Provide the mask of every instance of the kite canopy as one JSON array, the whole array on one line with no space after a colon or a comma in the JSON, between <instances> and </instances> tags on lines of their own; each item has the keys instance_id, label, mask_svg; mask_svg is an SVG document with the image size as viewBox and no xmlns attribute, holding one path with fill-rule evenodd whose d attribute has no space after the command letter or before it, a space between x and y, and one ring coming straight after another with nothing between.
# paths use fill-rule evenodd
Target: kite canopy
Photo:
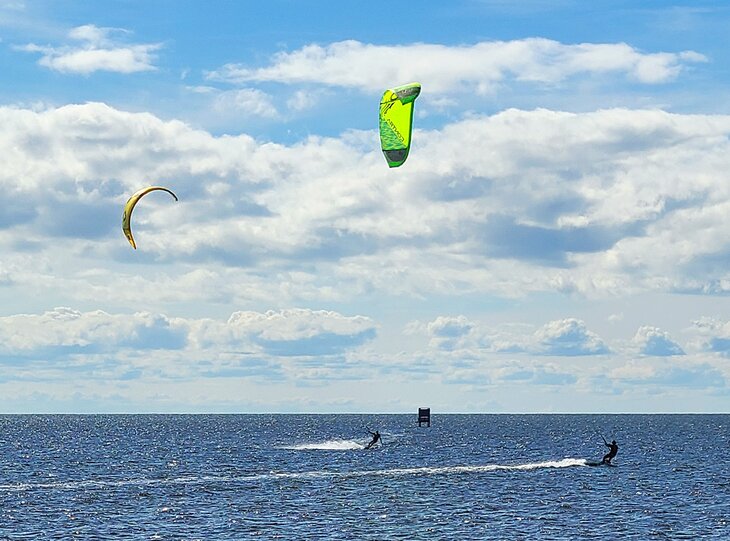
<instances>
[{"instance_id":1,"label":"kite canopy","mask_svg":"<svg viewBox=\"0 0 730 541\"><path fill-rule=\"evenodd\" d=\"M134 193L129 199L125 205L122 218L122 229L127 239L133 248L136 249L136 244L131 231L131 218L132 212L139 199L148 193L153 191L160 190L167 192L173 196L176 201L178 201L177 196L170 190L161 186L149 186Z\"/></svg>"},{"instance_id":2,"label":"kite canopy","mask_svg":"<svg viewBox=\"0 0 730 541\"><path fill-rule=\"evenodd\" d=\"M410 149L414 101L420 93L422 87L418 82L405 85L386 90L383 95L380 103L379 126L382 151L390 167L397 167L403 164L407 158Z\"/></svg>"}]
</instances>

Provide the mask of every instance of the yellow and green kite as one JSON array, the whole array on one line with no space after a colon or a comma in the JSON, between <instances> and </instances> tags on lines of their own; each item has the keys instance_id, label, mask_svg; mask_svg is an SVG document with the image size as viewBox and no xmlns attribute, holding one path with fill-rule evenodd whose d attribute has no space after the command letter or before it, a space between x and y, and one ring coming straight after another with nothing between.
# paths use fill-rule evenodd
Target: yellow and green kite
<instances>
[{"instance_id":1,"label":"yellow and green kite","mask_svg":"<svg viewBox=\"0 0 730 541\"><path fill-rule=\"evenodd\" d=\"M133 248L136 249L136 244L131 231L131 218L133 209L141 197L152 191L160 190L165 191L172 195L176 202L178 200L177 196L169 189L161 186L149 186L134 193L129 199L125 205L122 218L122 229L127 239Z\"/></svg>"},{"instance_id":2,"label":"yellow and green kite","mask_svg":"<svg viewBox=\"0 0 730 541\"><path fill-rule=\"evenodd\" d=\"M380 105L379 124L381 146L389 167L397 167L403 164L407 158L410 149L414 101L420 93L422 87L418 82L405 85L386 90L381 99Z\"/></svg>"}]
</instances>

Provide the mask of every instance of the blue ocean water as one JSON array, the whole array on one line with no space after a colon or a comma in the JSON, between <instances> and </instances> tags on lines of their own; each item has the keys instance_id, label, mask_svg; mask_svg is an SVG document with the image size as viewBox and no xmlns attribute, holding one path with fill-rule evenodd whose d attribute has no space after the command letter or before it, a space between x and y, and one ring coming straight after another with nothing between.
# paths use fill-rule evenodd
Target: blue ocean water
<instances>
[{"instance_id":1,"label":"blue ocean water","mask_svg":"<svg viewBox=\"0 0 730 541\"><path fill-rule=\"evenodd\" d=\"M417 427L414 415L0 415L0 539L178 539L225 540L270 539L300 540L467 539L730 539L730 415L432 415L432 427ZM606 451L600 436L619 441L620 449L614 467L588 467L585 460L599 460ZM384 445L364 451L368 426L383 433Z\"/></svg>"}]
</instances>

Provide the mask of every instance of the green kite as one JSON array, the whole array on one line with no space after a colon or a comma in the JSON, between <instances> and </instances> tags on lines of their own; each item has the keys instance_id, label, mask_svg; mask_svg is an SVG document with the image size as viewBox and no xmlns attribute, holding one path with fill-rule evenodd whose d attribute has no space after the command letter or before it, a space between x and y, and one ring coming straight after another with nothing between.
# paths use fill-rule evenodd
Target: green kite
<instances>
[{"instance_id":1,"label":"green kite","mask_svg":"<svg viewBox=\"0 0 730 541\"><path fill-rule=\"evenodd\" d=\"M422 87L418 82L405 85L386 90L382 96L380 104L379 125L381 146L389 167L397 167L403 164L407 158L410 149L411 139L414 101L420 93Z\"/></svg>"}]
</instances>

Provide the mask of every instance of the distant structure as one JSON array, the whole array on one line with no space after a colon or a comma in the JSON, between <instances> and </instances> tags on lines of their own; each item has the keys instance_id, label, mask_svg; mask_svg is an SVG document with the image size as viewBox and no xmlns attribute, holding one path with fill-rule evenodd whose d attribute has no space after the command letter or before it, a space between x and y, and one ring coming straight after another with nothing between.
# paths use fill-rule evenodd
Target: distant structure
<instances>
[{"instance_id":1,"label":"distant structure","mask_svg":"<svg viewBox=\"0 0 730 541\"><path fill-rule=\"evenodd\" d=\"M418 427L422 426L422 423L426 423L429 428L430 426L430 408L418 408Z\"/></svg>"}]
</instances>

